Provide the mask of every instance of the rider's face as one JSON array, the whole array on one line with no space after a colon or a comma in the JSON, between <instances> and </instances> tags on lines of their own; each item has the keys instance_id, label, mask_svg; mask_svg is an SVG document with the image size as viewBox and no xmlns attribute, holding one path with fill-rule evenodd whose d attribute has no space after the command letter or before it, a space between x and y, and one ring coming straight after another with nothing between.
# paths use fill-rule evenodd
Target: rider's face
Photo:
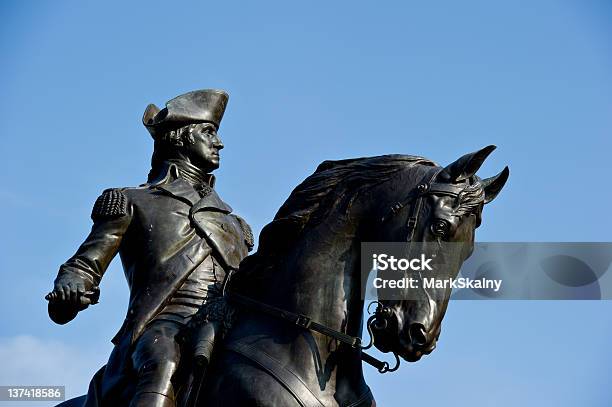
<instances>
[{"instance_id":1,"label":"rider's face","mask_svg":"<svg viewBox=\"0 0 612 407\"><path fill-rule=\"evenodd\" d=\"M217 133L216 128L212 123L200 123L195 126L191 133L194 143L187 146L189 157L192 163L207 172L210 172L218 168L220 164L220 156L219 152L224 146Z\"/></svg>"}]
</instances>

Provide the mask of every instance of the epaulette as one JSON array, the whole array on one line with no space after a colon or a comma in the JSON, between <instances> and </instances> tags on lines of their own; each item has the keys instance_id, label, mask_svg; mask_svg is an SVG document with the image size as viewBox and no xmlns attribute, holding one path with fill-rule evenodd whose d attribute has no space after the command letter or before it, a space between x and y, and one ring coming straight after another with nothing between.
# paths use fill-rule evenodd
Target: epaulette
<instances>
[{"instance_id":1,"label":"epaulette","mask_svg":"<svg viewBox=\"0 0 612 407\"><path fill-rule=\"evenodd\" d=\"M253 249L254 245L254 238L251 227L248 224L244 219L237 215L233 214L232 214L237 220L242 230L244 237L244 241L247 246L248 250L250 251Z\"/></svg>"},{"instance_id":2,"label":"epaulette","mask_svg":"<svg viewBox=\"0 0 612 407\"><path fill-rule=\"evenodd\" d=\"M127 196L119 189L107 189L98 197L92 210L91 217L94 222L100 220L114 218L123 216L127 214Z\"/></svg>"}]
</instances>

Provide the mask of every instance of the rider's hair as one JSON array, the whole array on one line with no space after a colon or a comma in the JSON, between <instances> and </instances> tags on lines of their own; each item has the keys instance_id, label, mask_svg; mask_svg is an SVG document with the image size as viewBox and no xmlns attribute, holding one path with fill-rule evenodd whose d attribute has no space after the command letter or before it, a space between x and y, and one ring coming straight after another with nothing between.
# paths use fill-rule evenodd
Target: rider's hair
<instances>
[{"instance_id":1,"label":"rider's hair","mask_svg":"<svg viewBox=\"0 0 612 407\"><path fill-rule=\"evenodd\" d=\"M199 124L190 124L179 128L167 131L155 138L154 145L154 149L151 160L151 169L148 176L148 182L151 182L159 176L159 172L163 169L165 161L173 157L180 148L187 144L195 144L195 139L192 133Z\"/></svg>"}]
</instances>

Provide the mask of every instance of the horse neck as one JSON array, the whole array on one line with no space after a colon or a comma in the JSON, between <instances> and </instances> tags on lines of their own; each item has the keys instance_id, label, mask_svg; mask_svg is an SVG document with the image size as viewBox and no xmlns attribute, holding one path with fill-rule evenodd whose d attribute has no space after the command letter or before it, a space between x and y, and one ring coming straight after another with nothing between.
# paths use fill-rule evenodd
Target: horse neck
<instances>
[{"instance_id":1,"label":"horse neck","mask_svg":"<svg viewBox=\"0 0 612 407\"><path fill-rule=\"evenodd\" d=\"M271 295L275 298L274 291L283 290L282 298L278 304L291 311L306 315L316 321L334 329L353 335L360 335L363 304L360 294L359 261L359 245L345 231L341 233L334 229L334 223L324 222L314 230L309 231L292 252L288 254L282 270L278 272L271 286Z\"/></svg>"}]
</instances>

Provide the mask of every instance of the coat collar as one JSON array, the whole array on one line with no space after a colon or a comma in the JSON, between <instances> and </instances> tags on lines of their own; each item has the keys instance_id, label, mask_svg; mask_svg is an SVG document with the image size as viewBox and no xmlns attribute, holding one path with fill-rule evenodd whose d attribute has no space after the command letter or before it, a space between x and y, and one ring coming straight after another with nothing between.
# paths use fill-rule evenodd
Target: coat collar
<instances>
[{"instance_id":1,"label":"coat collar","mask_svg":"<svg viewBox=\"0 0 612 407\"><path fill-rule=\"evenodd\" d=\"M186 180L190 178L201 178L202 183L209 185L213 189L216 181L215 175L209 173L207 174L195 174L193 169L190 169L191 167L196 168L188 163L181 163L177 161L170 160L162 163L159 171L157 171L155 176L151 177L152 169L147 184L143 184L143 186L156 187L160 185L169 183L178 178L182 178Z\"/></svg>"},{"instance_id":2,"label":"coat collar","mask_svg":"<svg viewBox=\"0 0 612 407\"><path fill-rule=\"evenodd\" d=\"M203 197L195 190L193 186L178 175L178 171L173 164L170 164L166 174L160 182L151 185L151 188L159 189L172 196L187 203L192 207L190 211L192 213L202 210L215 210L226 213L232 213L232 208L221 200L212 187L214 183L214 178L211 179L211 188L209 193Z\"/></svg>"},{"instance_id":3,"label":"coat collar","mask_svg":"<svg viewBox=\"0 0 612 407\"><path fill-rule=\"evenodd\" d=\"M214 175L210 174L209 184L211 188L209 193L202 198L191 184L182 178L176 165L172 163L168 163L158 180L150 184L149 187L160 190L188 204L191 208L190 212L193 213L203 210L214 210L226 213L231 213L232 209L229 205L222 201L213 188L215 181Z\"/></svg>"}]
</instances>

